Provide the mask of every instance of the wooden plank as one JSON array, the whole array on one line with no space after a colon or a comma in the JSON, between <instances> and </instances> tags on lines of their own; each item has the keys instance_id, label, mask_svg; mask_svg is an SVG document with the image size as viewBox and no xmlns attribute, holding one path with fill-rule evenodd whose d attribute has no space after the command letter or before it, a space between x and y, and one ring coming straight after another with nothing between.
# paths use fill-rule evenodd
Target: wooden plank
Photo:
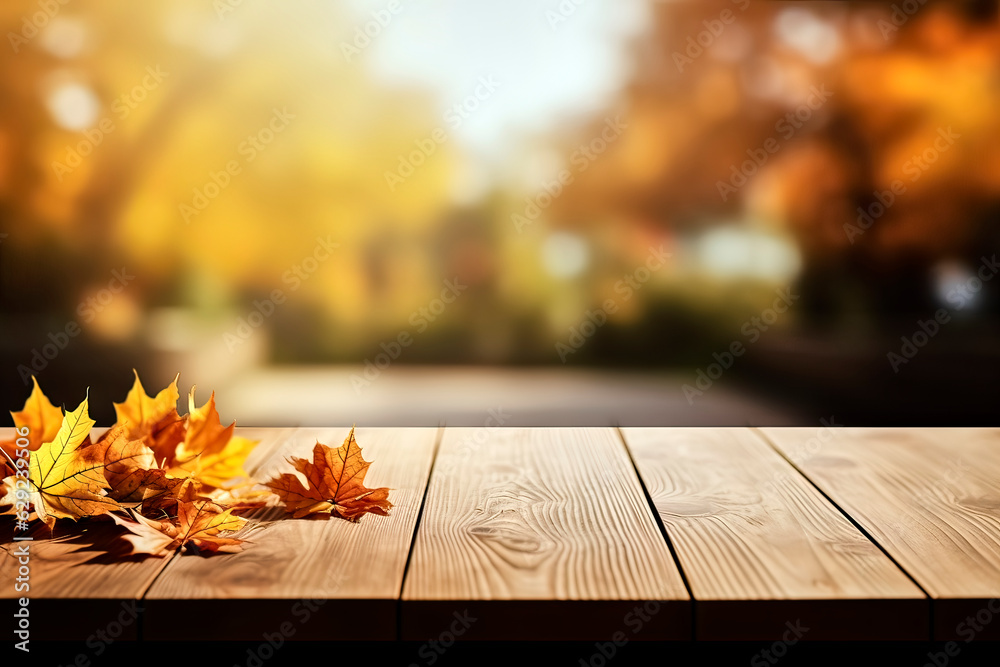
<instances>
[{"instance_id":1,"label":"wooden plank","mask_svg":"<svg viewBox=\"0 0 1000 667\"><path fill-rule=\"evenodd\" d=\"M31 542L12 542L14 522L5 516L0 525L6 543L0 546L0 580L11 583L3 587L2 597L8 599L26 596L29 600L31 640L85 640L102 630L117 640L133 640L137 638L139 599L158 572L166 565L166 561L128 557L129 544L120 538L122 531L111 523L96 521L73 538L64 533L68 530L77 530L60 521L53 536L40 521L28 532ZM20 565L14 553L20 554L24 544L28 545L28 591L16 592L14 586ZM64 622L68 618L77 619L71 623Z\"/></svg>"},{"instance_id":2,"label":"wooden plank","mask_svg":"<svg viewBox=\"0 0 1000 667\"><path fill-rule=\"evenodd\" d=\"M67 520L58 521L52 534L40 521L27 534L34 539L29 544L30 589L28 593L31 615L32 639L86 640L100 631L115 640L136 639L142 605L138 602L158 574L167 566L169 559L127 555L132 547L120 537L126 532L109 521L96 518L75 524ZM13 582L20 564L10 553L25 542L12 542L14 524L10 517L5 517L0 526L3 544L0 554L0 581ZM263 449L279 435L276 429L244 429L240 433L262 441L259 447ZM2 598L15 598L23 595L11 585L0 588ZM14 438L14 429L0 429L0 439ZM250 459L250 463L261 456L255 452ZM65 623L64 618L79 619L73 623Z\"/></svg>"},{"instance_id":3,"label":"wooden plank","mask_svg":"<svg viewBox=\"0 0 1000 667\"><path fill-rule=\"evenodd\" d=\"M968 639L970 631L977 638L1000 639L1000 506L1000 429L961 428L935 429L768 429L763 431L804 473L887 551L933 598L935 640Z\"/></svg>"},{"instance_id":4,"label":"wooden plank","mask_svg":"<svg viewBox=\"0 0 1000 667\"><path fill-rule=\"evenodd\" d=\"M759 640L780 638L800 622L799 630L807 640L927 640L929 605L922 591L766 442L747 428L624 428L623 435L676 552L694 597L698 640Z\"/></svg>"},{"instance_id":5,"label":"wooden plank","mask_svg":"<svg viewBox=\"0 0 1000 667\"><path fill-rule=\"evenodd\" d=\"M264 633L280 633L296 639L395 639L397 631L397 607L406 563L439 432L436 428L393 429L357 428L356 437L366 460L373 462L365 481L368 487L390 486L393 506L388 517L365 515L357 524L339 519L290 519L281 508L269 508L252 517L266 526L249 538L255 543L244 552L203 558L177 557L156 581L146 597L145 638L152 640L260 640ZM298 429L252 474L259 480L293 469L284 459L291 455L309 458L315 441L338 447L350 431L347 427L334 429ZM185 614L213 619L211 623L178 625L175 620ZM364 622L346 624L341 621L348 616Z\"/></svg>"},{"instance_id":6,"label":"wooden plank","mask_svg":"<svg viewBox=\"0 0 1000 667\"><path fill-rule=\"evenodd\" d=\"M403 592L401 634L403 640L443 639L447 643L449 633L468 639L516 639L583 640L619 635L629 639L690 639L690 599L621 440L613 429L446 429L438 453Z\"/></svg>"}]
</instances>

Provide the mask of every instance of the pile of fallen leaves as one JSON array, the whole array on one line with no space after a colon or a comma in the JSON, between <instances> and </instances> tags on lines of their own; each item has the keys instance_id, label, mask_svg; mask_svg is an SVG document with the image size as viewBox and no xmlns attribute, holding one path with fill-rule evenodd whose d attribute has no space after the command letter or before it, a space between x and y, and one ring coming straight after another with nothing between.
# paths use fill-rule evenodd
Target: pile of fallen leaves
<instances>
[{"instance_id":1,"label":"pile of fallen leaves","mask_svg":"<svg viewBox=\"0 0 1000 667\"><path fill-rule=\"evenodd\" d=\"M305 479L288 472L259 485L248 476L243 464L258 442L234 435L235 423L223 427L212 396L203 406L197 408L192 387L187 415L178 414L177 378L154 397L147 395L136 373L135 383L123 402L114 404L117 422L94 441L91 436L94 423L88 415L88 396L74 411L64 413L45 396L36 381L22 411L12 413L18 437L0 444L0 514L16 514L19 528L41 519L52 529L59 519L79 520L106 515L126 529L132 552L164 556L180 549L192 553L236 552L242 550L249 522L240 515L280 499L294 519L320 513L355 521L366 511L384 516L391 507L387 488L368 489L362 484L370 463L363 459L352 430L341 447L334 449L317 442L311 461L293 457L288 460Z\"/></svg>"}]
</instances>

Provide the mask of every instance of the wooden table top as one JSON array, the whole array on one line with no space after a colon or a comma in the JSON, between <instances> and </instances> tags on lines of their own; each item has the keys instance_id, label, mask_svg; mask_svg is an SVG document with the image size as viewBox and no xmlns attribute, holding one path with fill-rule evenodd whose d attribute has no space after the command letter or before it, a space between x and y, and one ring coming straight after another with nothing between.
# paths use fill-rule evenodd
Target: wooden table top
<instances>
[{"instance_id":1,"label":"wooden table top","mask_svg":"<svg viewBox=\"0 0 1000 667\"><path fill-rule=\"evenodd\" d=\"M277 507L248 515L260 524L245 552L212 556L124 557L127 547L115 525L98 522L79 534L50 536L42 525L32 530L30 595L36 638L82 639L127 613L142 619L122 626L123 638L155 640L254 640L278 627L291 628L295 639L419 640L451 633L463 639L512 640L532 639L771 640L792 632L806 640L931 640L1000 639L1000 429L859 429L834 426L811 428L362 428L355 435L371 465L365 484L392 488L390 517L367 515L358 523L335 520L291 520ZM316 441L337 445L350 428L238 429L238 433L261 441L246 467L259 480L287 467L287 455L306 456ZM3 517L0 579L13 582L19 564L10 553L13 524ZM178 625L172 620L193 609L213 623ZM68 612L87 620L70 626L55 620ZM339 624L346 615L365 617L365 624ZM1 598L19 597L12 586L3 586Z\"/></svg>"}]
</instances>

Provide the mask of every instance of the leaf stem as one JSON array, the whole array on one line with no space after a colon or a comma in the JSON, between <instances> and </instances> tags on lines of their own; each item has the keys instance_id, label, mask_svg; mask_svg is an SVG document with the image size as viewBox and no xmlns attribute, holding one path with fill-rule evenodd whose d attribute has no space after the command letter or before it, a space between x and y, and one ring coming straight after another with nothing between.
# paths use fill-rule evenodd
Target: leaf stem
<instances>
[{"instance_id":1,"label":"leaf stem","mask_svg":"<svg viewBox=\"0 0 1000 667\"><path fill-rule=\"evenodd\" d=\"M0 453L1 451L4 455L10 462L14 470L15 470L17 469L17 465L13 458L2 448L0 448Z\"/></svg>"}]
</instances>

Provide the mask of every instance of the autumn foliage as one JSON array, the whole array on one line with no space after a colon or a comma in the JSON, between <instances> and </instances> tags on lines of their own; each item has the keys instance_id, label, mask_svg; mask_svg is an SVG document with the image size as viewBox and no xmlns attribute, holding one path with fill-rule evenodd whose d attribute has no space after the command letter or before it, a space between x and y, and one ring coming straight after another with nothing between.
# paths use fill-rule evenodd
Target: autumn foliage
<instances>
[{"instance_id":1,"label":"autumn foliage","mask_svg":"<svg viewBox=\"0 0 1000 667\"><path fill-rule=\"evenodd\" d=\"M317 442L313 450L313 462L293 456L289 461L308 481L304 486L296 475L287 473L266 483L283 501L287 509L297 518L316 513L328 513L350 520L355 520L366 512L385 515L392 505L388 500L388 488L370 489L364 487L363 482L370 463L363 459L352 428L351 432L341 447L335 450Z\"/></svg>"},{"instance_id":2,"label":"autumn foliage","mask_svg":"<svg viewBox=\"0 0 1000 667\"><path fill-rule=\"evenodd\" d=\"M316 442L312 462L294 457L288 460L305 479L305 484L293 473L284 473L260 486L243 469L246 459L258 442L234 434L236 422L223 427L213 395L199 407L192 387L187 414L179 415L177 378L154 397L147 395L136 373L135 383L123 402L114 404L117 422L95 439L87 396L76 409L65 413L50 402L36 381L22 411L11 412L19 438L0 443L0 514L13 514L28 522L39 520L53 528L58 520L87 520L105 515L128 531L124 538L132 544L132 553L164 556L180 550L192 553L234 552L243 550L249 522L239 515L281 501L294 518L317 514L357 521L363 513L386 515L391 506L387 488L368 489L362 484L369 465L362 457L352 429L342 446L335 449Z\"/></svg>"}]
</instances>

